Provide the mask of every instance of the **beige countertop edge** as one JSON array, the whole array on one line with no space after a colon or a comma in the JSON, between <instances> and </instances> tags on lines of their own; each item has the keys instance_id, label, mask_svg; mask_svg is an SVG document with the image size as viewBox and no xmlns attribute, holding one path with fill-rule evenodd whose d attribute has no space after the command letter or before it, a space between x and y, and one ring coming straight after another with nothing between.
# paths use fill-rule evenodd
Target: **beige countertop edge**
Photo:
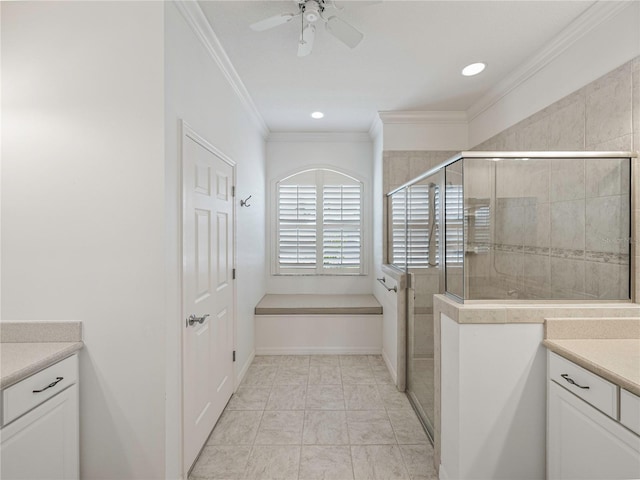
<instances>
[{"instance_id":1,"label":"beige countertop edge","mask_svg":"<svg viewBox=\"0 0 640 480\"><path fill-rule=\"evenodd\" d=\"M41 355L36 358L30 358L24 365L17 369L10 372L6 375L2 374L0 378L0 388L4 389L46 368L55 363L68 357L82 349L85 344L81 341L77 342L70 342L56 343L61 347ZM19 345L19 343L2 344L1 349L8 345ZM44 341L42 345L48 345Z\"/></svg>"},{"instance_id":2,"label":"beige countertop edge","mask_svg":"<svg viewBox=\"0 0 640 480\"><path fill-rule=\"evenodd\" d=\"M551 351L563 357L596 374L640 397L640 385L633 382L597 364L582 356L577 354L571 350L559 345L552 340L545 339L542 344Z\"/></svg>"},{"instance_id":3,"label":"beige countertop edge","mask_svg":"<svg viewBox=\"0 0 640 480\"><path fill-rule=\"evenodd\" d=\"M543 324L547 318L597 318L601 317L614 318L627 318L636 314L640 315L640 305L632 303L592 303L588 304L572 303L514 303L495 301L500 303L473 303L461 304L443 294L436 294L434 298L434 307L459 324Z\"/></svg>"}]
</instances>

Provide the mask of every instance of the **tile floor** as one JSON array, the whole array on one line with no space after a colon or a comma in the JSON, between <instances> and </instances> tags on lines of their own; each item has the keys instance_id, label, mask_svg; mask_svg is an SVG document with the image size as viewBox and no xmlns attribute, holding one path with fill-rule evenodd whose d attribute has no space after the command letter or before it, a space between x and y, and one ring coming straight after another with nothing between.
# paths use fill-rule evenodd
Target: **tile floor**
<instances>
[{"instance_id":1,"label":"tile floor","mask_svg":"<svg viewBox=\"0 0 640 480\"><path fill-rule=\"evenodd\" d=\"M428 439L405 394L397 391L381 357L364 355L334 356L256 356L237 392L232 397L210 437L190 476L191 480L217 479L236 480L266 479L307 480L339 480L384 479L429 480L437 478L433 466L433 451Z\"/></svg>"}]
</instances>

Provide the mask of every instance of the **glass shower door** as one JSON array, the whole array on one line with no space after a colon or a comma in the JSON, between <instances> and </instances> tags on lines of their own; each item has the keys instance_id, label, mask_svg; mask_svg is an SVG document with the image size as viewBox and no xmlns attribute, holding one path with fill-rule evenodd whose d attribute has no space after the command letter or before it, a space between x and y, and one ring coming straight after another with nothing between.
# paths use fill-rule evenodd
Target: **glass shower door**
<instances>
[{"instance_id":1,"label":"glass shower door","mask_svg":"<svg viewBox=\"0 0 640 480\"><path fill-rule=\"evenodd\" d=\"M411 277L411 286L408 291L407 332L407 393L415 409L429 434L433 439L434 411L434 347L433 294L444 293L444 274L442 258L442 197L444 174L440 171L408 187L406 197L406 268Z\"/></svg>"}]
</instances>

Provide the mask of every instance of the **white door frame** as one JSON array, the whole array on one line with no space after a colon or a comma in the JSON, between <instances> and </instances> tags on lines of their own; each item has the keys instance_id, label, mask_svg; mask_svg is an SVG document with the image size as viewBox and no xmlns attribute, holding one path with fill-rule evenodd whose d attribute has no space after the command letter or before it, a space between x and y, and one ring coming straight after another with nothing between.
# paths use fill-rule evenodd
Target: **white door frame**
<instances>
[{"instance_id":1,"label":"white door frame","mask_svg":"<svg viewBox=\"0 0 640 480\"><path fill-rule=\"evenodd\" d=\"M179 119L180 139L179 143L180 157L178 172L178 177L180 196L179 221L179 280L180 284L179 293L179 301L181 316L178 320L180 335L180 422L180 460L181 470L185 480L189 477L187 469L192 466L184 466L184 377L183 373L184 365L184 330L183 326L186 316L184 301L184 272L185 266L184 243L184 217L185 195L182 172L185 153L185 138L190 138L198 143L231 166L233 171L232 188L233 206L232 210L233 230L232 253L234 273L237 265L237 235L236 214L237 208L235 200L236 181L237 173L236 162L197 133L184 119ZM232 286L234 307L232 316L233 348L235 353L237 344L237 292L234 275ZM237 390L237 369L234 362L233 369L233 391Z\"/></svg>"}]
</instances>

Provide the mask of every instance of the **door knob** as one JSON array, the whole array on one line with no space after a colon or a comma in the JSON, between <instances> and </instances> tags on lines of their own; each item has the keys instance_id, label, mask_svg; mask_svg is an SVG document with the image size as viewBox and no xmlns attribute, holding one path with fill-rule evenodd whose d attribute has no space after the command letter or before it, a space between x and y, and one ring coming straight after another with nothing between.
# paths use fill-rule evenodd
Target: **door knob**
<instances>
[{"instance_id":1,"label":"door knob","mask_svg":"<svg viewBox=\"0 0 640 480\"><path fill-rule=\"evenodd\" d=\"M203 316L199 317L198 318L195 314L191 314L187 320L187 322L188 326L192 326L196 323L202 324L205 320L211 314L204 314Z\"/></svg>"}]
</instances>

